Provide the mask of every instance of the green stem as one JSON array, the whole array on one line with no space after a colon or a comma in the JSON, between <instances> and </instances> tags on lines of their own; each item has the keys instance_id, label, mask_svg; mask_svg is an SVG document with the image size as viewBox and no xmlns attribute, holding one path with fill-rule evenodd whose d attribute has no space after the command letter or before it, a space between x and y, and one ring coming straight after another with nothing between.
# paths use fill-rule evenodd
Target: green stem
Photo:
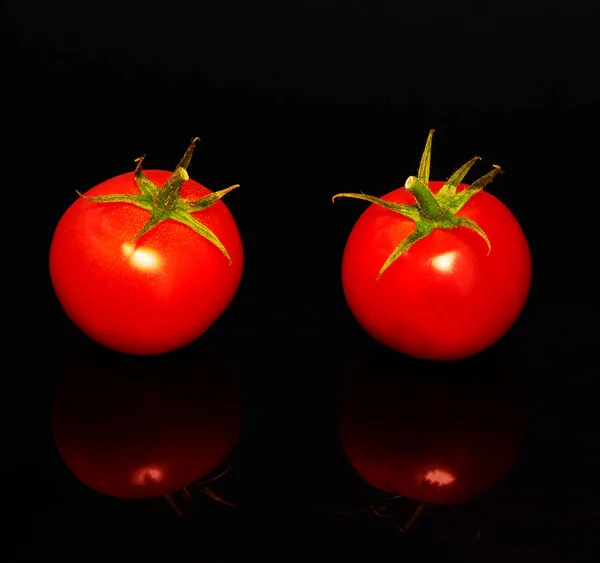
<instances>
[{"instance_id":1,"label":"green stem","mask_svg":"<svg viewBox=\"0 0 600 563\"><path fill-rule=\"evenodd\" d=\"M196 137L191 142L177 168L161 189L146 177L142 169L142 165L145 157L136 158L136 167L134 177L140 193L127 194L119 193L90 197L77 193L82 198L89 201L101 203L121 203L130 204L150 212L150 216L143 227L132 240L134 247L139 239L167 219L173 220L187 226L199 235L203 237L216 246L231 264L232 260L226 249L215 234L196 217L191 214L196 212L201 211L211 206L232 190L239 187L239 183L226 189L210 193L195 201L190 201L181 197L181 190L184 183L190 179L186 169L190 164L196 142L200 139Z\"/></svg>"},{"instance_id":2,"label":"green stem","mask_svg":"<svg viewBox=\"0 0 600 563\"><path fill-rule=\"evenodd\" d=\"M416 177L410 175L405 184L406 189L414 196L417 201L418 206L421 211L422 215L425 219L434 220L442 216L443 210L430 190L429 187Z\"/></svg>"},{"instance_id":3,"label":"green stem","mask_svg":"<svg viewBox=\"0 0 600 563\"><path fill-rule=\"evenodd\" d=\"M491 249L491 243L485 232L472 220L467 217L458 217L457 215L470 199L494 179L502 171L497 165L489 172L457 194L457 188L471 168L481 158L476 156L459 168L435 194L429 189L429 177L433 128L429 133L418 171L418 177L410 176L405 183L405 189L415 197L416 204L409 205L401 204L361 193L340 193L332 197L333 202L340 197L361 199L402 215L415 222L415 230L397 245L379 271L377 279L399 258L416 243L430 235L436 229L447 230L464 227L476 232L486 242L489 256Z\"/></svg>"},{"instance_id":4,"label":"green stem","mask_svg":"<svg viewBox=\"0 0 600 563\"><path fill-rule=\"evenodd\" d=\"M184 168L179 167L175 171L163 186L162 190L159 193L158 207L167 210L172 209L174 205L180 198L180 193L184 182L188 180L189 176L187 172Z\"/></svg>"}]
</instances>

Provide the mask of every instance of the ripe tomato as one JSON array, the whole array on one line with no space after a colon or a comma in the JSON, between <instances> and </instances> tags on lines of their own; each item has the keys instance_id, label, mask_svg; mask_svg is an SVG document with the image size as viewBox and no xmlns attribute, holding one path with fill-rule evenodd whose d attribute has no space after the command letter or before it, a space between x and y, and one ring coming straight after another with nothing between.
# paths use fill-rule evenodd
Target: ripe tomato
<instances>
[{"instance_id":1,"label":"ripe tomato","mask_svg":"<svg viewBox=\"0 0 600 563\"><path fill-rule=\"evenodd\" d=\"M481 377L441 379L423 376L419 373L399 373L388 368L381 370L371 363L362 367L345 382L339 405L339 429L342 446L350 463L363 479L379 490L422 502L441 504L465 503L474 499L501 481L514 465L522 442L524 419L521 398L512 385L501 380Z\"/></svg>"},{"instance_id":2,"label":"ripe tomato","mask_svg":"<svg viewBox=\"0 0 600 563\"><path fill-rule=\"evenodd\" d=\"M216 470L232 452L241 430L242 411L241 400L227 368L216 355L205 349L187 359L170 355L157 358L138 358L115 354L92 344L85 352L74 359L63 374L56 387L52 405L52 420L55 443L66 465L81 482L100 493L126 499L162 496L177 491Z\"/></svg>"},{"instance_id":3,"label":"ripe tomato","mask_svg":"<svg viewBox=\"0 0 600 563\"><path fill-rule=\"evenodd\" d=\"M334 199L342 196L365 200L372 203L356 222L346 243L342 263L342 285L349 308L361 326L376 340L395 350L417 358L435 360L451 360L464 358L482 351L498 341L516 321L526 303L531 281L531 259L527 240L516 218L501 201L481 189L501 171L498 166L469 186L461 181L479 157L474 158L456 171L447 182L428 180L432 132L430 132L418 176L409 178L405 186L378 198L361 194L338 194Z\"/></svg>"},{"instance_id":4,"label":"ripe tomato","mask_svg":"<svg viewBox=\"0 0 600 563\"><path fill-rule=\"evenodd\" d=\"M197 139L194 139L174 173L158 170L142 171L140 158L135 172L119 175L92 188L70 206L60 220L54 234L50 251L50 272L53 285L62 307L73 322L92 339L111 349L137 355L159 354L181 347L197 339L223 313L237 291L243 268L243 250L240 235L232 215L220 198L236 186L214 193L189 177L186 171Z\"/></svg>"}]
</instances>

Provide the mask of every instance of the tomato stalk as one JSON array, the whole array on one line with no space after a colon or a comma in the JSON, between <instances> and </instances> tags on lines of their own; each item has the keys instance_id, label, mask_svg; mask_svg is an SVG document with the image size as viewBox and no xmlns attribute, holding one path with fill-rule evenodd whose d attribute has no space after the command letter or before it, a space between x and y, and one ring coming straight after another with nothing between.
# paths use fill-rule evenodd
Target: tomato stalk
<instances>
[{"instance_id":1,"label":"tomato stalk","mask_svg":"<svg viewBox=\"0 0 600 563\"><path fill-rule=\"evenodd\" d=\"M221 504L231 507L235 507L236 505L222 498L210 487L208 485L218 480L228 473L230 469L229 464L225 468L212 477L206 477L196 481L190 487L198 488L204 495Z\"/></svg>"},{"instance_id":2,"label":"tomato stalk","mask_svg":"<svg viewBox=\"0 0 600 563\"><path fill-rule=\"evenodd\" d=\"M145 155L136 159L136 168L134 172L134 177L140 192L139 194L112 194L95 197L88 197L76 191L80 197L91 202L106 203L124 203L131 204L148 211L150 216L146 223L135 236L131 242L134 247L139 239L167 219L174 220L187 226L216 246L231 263L230 255L216 235L196 218L191 214L207 208L215 203L228 193L240 185L233 185L228 188L208 194L196 201L189 201L180 196L183 184L190 179L187 170L191 162L196 143L201 139L194 137L172 175L161 188L148 179L143 172L142 167Z\"/></svg>"},{"instance_id":3,"label":"tomato stalk","mask_svg":"<svg viewBox=\"0 0 600 563\"><path fill-rule=\"evenodd\" d=\"M468 517L469 523L465 528L473 528L470 534L458 524L457 520L452 511L453 505L442 505L441 510L446 524L450 531L462 539L473 540L483 539L487 533L483 526L480 511L478 505L473 501L461 505L464 510L464 515Z\"/></svg>"},{"instance_id":4,"label":"tomato stalk","mask_svg":"<svg viewBox=\"0 0 600 563\"><path fill-rule=\"evenodd\" d=\"M397 528L403 533L407 533L419 519L427 506L427 503L411 499L401 496L396 496L390 498L386 501L371 505L371 511L377 516L382 518L394 520ZM390 508L392 504L397 504L399 509L395 511Z\"/></svg>"},{"instance_id":5,"label":"tomato stalk","mask_svg":"<svg viewBox=\"0 0 600 563\"><path fill-rule=\"evenodd\" d=\"M361 193L338 193L331 198L334 203L339 197L345 197L364 200L388 209L414 221L415 230L397 246L380 269L377 279L379 279L386 269L417 242L427 237L435 229L453 229L459 227L465 227L475 232L484 239L488 248L488 256L491 251L491 244L485 232L472 220L466 217L458 217L457 213L463 208L470 199L494 179L502 171L499 166L493 164L493 169L457 194L457 188L471 168L481 158L476 156L456 170L435 195L429 187L429 182L432 138L434 129L429 132L417 176L410 176L405 183L406 190L413 195L416 204L410 205L401 204Z\"/></svg>"},{"instance_id":6,"label":"tomato stalk","mask_svg":"<svg viewBox=\"0 0 600 563\"><path fill-rule=\"evenodd\" d=\"M332 513L337 515L350 514L369 510L376 516L384 519L393 520L397 528L403 533L407 533L419 519L427 507L427 503L413 500L399 495L387 497L383 500L372 503L367 506L334 512Z\"/></svg>"},{"instance_id":7,"label":"tomato stalk","mask_svg":"<svg viewBox=\"0 0 600 563\"><path fill-rule=\"evenodd\" d=\"M164 497L168 502L178 516L182 516L186 512L188 511L192 503L192 499L190 494L186 487L184 487L177 491L164 495Z\"/></svg>"},{"instance_id":8,"label":"tomato stalk","mask_svg":"<svg viewBox=\"0 0 600 563\"><path fill-rule=\"evenodd\" d=\"M467 530L461 529L452 510L455 505L439 504L433 504L414 500L399 495L385 498L385 499L362 507L333 512L333 514L340 515L356 513L369 510L376 516L380 518L393 521L397 529L403 533L407 533L421 517L427 508L438 509L441 513L448 529L459 538L469 540L477 540L485 536L485 531L481 522L481 516L477 505L474 501L468 502L458 506L464 509L464 515L468 517L469 523L466 527L474 527L469 534Z\"/></svg>"},{"instance_id":9,"label":"tomato stalk","mask_svg":"<svg viewBox=\"0 0 600 563\"><path fill-rule=\"evenodd\" d=\"M409 513L407 517L402 520L398 519L396 521L396 525L399 530L404 533L407 533L422 514L426 507L426 503L422 502L418 502L413 508L413 510Z\"/></svg>"},{"instance_id":10,"label":"tomato stalk","mask_svg":"<svg viewBox=\"0 0 600 563\"><path fill-rule=\"evenodd\" d=\"M231 507L235 507L235 504L223 499L208 485L216 481L229 472L231 466L228 466L214 476L200 479L192 483L188 488L196 489L206 496L219 503ZM183 516L191 507L193 500L187 486L163 496L178 515Z\"/></svg>"}]
</instances>

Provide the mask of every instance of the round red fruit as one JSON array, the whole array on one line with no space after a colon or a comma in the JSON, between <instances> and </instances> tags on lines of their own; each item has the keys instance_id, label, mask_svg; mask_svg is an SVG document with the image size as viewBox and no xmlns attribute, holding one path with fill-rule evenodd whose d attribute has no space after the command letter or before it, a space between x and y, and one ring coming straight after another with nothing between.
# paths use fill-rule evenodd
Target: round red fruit
<instances>
[{"instance_id":1,"label":"round red fruit","mask_svg":"<svg viewBox=\"0 0 600 563\"><path fill-rule=\"evenodd\" d=\"M57 225L50 248L50 275L56 294L64 310L73 323L92 339L110 349L136 355L150 355L164 353L191 343L204 333L224 311L237 292L243 269L243 251L241 239L233 216L220 198L238 185L214 193L189 177L187 171L197 139L194 139L174 172L142 169L143 158L138 159L136 171L120 175L103 182L80 196L66 211Z\"/></svg>"},{"instance_id":2,"label":"round red fruit","mask_svg":"<svg viewBox=\"0 0 600 563\"><path fill-rule=\"evenodd\" d=\"M411 176L404 186L378 198L362 194L343 193L333 197L351 197L372 203L356 222L346 243L342 263L342 283L347 304L359 324L376 340L397 351L420 359L439 360L456 360L477 354L497 342L515 322L525 305L531 284L531 258L528 243L519 222L507 207L494 196L481 190L501 171L497 166L469 186L461 181L479 157L474 158L457 170L446 182L428 180L432 131L430 133L417 178Z\"/></svg>"}]
</instances>

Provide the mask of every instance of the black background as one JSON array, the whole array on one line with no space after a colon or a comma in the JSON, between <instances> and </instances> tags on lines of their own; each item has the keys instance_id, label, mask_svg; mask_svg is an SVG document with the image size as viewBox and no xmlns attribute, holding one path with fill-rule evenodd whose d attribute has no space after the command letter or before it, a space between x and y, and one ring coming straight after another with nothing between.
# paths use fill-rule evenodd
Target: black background
<instances>
[{"instance_id":1,"label":"black background","mask_svg":"<svg viewBox=\"0 0 600 563\"><path fill-rule=\"evenodd\" d=\"M596 347L598 324L595 226L597 203L595 134L599 108L598 41L592 13L573 2L554 11L550 5L447 3L442 7L394 2L190 2L105 2L4 2L2 26L7 121L18 125L5 136L15 153L28 157L23 169L35 201L46 202L44 229L36 243L42 247L44 278L39 292L47 307L47 325L31 320L29 347L37 347L37 332L47 348L21 355L10 405L21 412L10 428L16 440L10 468L11 506L4 506L16 534L8 537L9 561L89 561L124 556L141 561L231 561L246 557L275 560L447 557L458 560L591 561L600 553L599 436ZM366 516L329 516L326 507L371 498L373 493L347 465L337 441L335 422L339 386L356 362L375 347L346 309L340 282L340 263L346 237L363 208L359 202L331 203L331 195L341 191L384 195L416 171L428 129L435 128L431 177L442 179L475 154L483 158L470 179L496 162L506 171L488 190L505 202L520 221L531 245L534 276L529 300L521 318L498 345L457 367L410 362L397 355L395 369L431 372L508 373L518 381L527 403L527 441L514 471L480 501L496 532L486 542L457 541L432 518L425 518L407 535L400 535L388 522ZM200 136L190 176L214 190L241 183L224 201L237 221L246 251L244 276L235 300L201 340L225 354L242 389L247 409L244 431L219 491L240 501L234 510L198 498L193 512L179 519L163 501L121 501L87 490L64 466L54 447L49 423L50 393L65 364L89 342L66 317L55 298L45 264L53 230L75 194L132 168L134 158L147 153L146 167L172 170L191 138ZM31 364L34 358L45 363L43 371Z\"/></svg>"}]
</instances>

